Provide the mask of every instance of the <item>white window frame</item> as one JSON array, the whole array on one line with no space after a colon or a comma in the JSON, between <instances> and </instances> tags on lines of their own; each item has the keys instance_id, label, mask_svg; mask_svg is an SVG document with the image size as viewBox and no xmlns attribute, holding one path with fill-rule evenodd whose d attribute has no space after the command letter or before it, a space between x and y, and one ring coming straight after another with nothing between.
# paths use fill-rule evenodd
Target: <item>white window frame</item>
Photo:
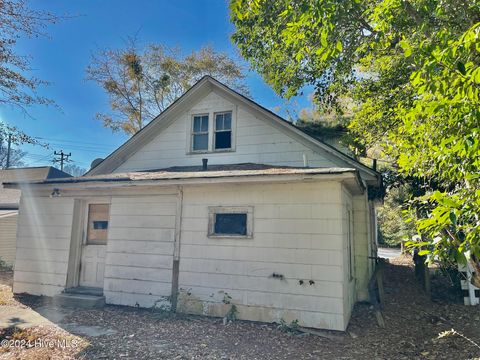
<instances>
[{"instance_id":1,"label":"white window frame","mask_svg":"<svg viewBox=\"0 0 480 360\"><path fill-rule=\"evenodd\" d=\"M220 112L215 112L213 115L213 132L212 147L212 151L217 152L219 152L232 151L233 147L233 134L234 136L233 127L233 111L224 111ZM217 131L216 126L216 119L217 115L223 115L226 114L230 114L230 131L229 129L231 136L230 143L230 147L228 148L216 149L215 146L216 140L216 136L217 132L226 132L225 130L221 130Z\"/></svg>"},{"instance_id":2,"label":"white window frame","mask_svg":"<svg viewBox=\"0 0 480 360\"><path fill-rule=\"evenodd\" d=\"M253 238L253 213L254 209L253 206L214 206L212 207L208 207L209 218L208 227L208 237L218 239L224 238L229 239L249 239ZM215 231L215 224L216 214L247 214L246 235L240 235L216 234Z\"/></svg>"},{"instance_id":3,"label":"white window frame","mask_svg":"<svg viewBox=\"0 0 480 360\"><path fill-rule=\"evenodd\" d=\"M186 154L189 155L212 154L234 152L236 151L236 130L237 106L220 109L219 111L209 111L204 108L200 109L192 109L188 112L188 116L186 120L186 131L188 132L186 138ZM221 149L215 150L214 145L215 119L216 114L226 113L231 112L231 148L227 149ZM208 138L208 150L193 150L193 136L194 116L203 116L208 115L209 119Z\"/></svg>"},{"instance_id":4,"label":"white window frame","mask_svg":"<svg viewBox=\"0 0 480 360\"><path fill-rule=\"evenodd\" d=\"M209 152L210 148L210 131L211 125L210 114L208 113L199 113L197 114L192 114L191 116L190 129L190 152L195 153L205 153ZM205 132L198 133L194 133L194 123L195 117L205 117L203 116L207 116L208 126L206 133L207 137L207 149L196 150L193 148L194 144L193 137L194 139L194 135L198 135L205 134Z\"/></svg>"}]
</instances>

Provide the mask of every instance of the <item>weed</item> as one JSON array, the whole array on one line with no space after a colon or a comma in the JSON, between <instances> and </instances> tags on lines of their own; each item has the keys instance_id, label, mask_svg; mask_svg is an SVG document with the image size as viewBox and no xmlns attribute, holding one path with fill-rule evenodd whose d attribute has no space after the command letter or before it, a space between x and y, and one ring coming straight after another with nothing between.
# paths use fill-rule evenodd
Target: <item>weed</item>
<instances>
[{"instance_id":1,"label":"weed","mask_svg":"<svg viewBox=\"0 0 480 360\"><path fill-rule=\"evenodd\" d=\"M300 332L299 329L298 319L293 320L289 325L283 318L279 320L281 321L280 322L278 328L283 332L294 334L296 334Z\"/></svg>"}]
</instances>

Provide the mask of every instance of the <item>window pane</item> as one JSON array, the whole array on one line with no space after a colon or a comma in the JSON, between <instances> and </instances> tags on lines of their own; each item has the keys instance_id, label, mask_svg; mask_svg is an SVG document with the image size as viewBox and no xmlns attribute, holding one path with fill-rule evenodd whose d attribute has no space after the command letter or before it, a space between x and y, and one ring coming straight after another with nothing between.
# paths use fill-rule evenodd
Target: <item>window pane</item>
<instances>
[{"instance_id":1,"label":"window pane","mask_svg":"<svg viewBox=\"0 0 480 360\"><path fill-rule=\"evenodd\" d=\"M231 130L231 113L225 113L224 116L224 130Z\"/></svg>"},{"instance_id":2,"label":"window pane","mask_svg":"<svg viewBox=\"0 0 480 360\"><path fill-rule=\"evenodd\" d=\"M247 214L243 213L238 214L215 214L215 223L214 230L215 234L220 235L247 235Z\"/></svg>"},{"instance_id":3,"label":"window pane","mask_svg":"<svg viewBox=\"0 0 480 360\"><path fill-rule=\"evenodd\" d=\"M215 149L230 149L231 147L231 131L223 131L221 132L216 132L215 135Z\"/></svg>"},{"instance_id":4,"label":"window pane","mask_svg":"<svg viewBox=\"0 0 480 360\"><path fill-rule=\"evenodd\" d=\"M208 134L203 134L201 135L193 135L193 150L208 150Z\"/></svg>"},{"instance_id":5,"label":"window pane","mask_svg":"<svg viewBox=\"0 0 480 360\"><path fill-rule=\"evenodd\" d=\"M93 221L93 229L98 230L104 230L108 229L108 221Z\"/></svg>"},{"instance_id":6,"label":"window pane","mask_svg":"<svg viewBox=\"0 0 480 360\"><path fill-rule=\"evenodd\" d=\"M223 115L221 114L217 115L216 116L216 123L215 130L222 130L224 129L223 124Z\"/></svg>"},{"instance_id":7,"label":"window pane","mask_svg":"<svg viewBox=\"0 0 480 360\"><path fill-rule=\"evenodd\" d=\"M202 120L201 129L202 132L207 132L208 130L208 116L202 116Z\"/></svg>"},{"instance_id":8,"label":"window pane","mask_svg":"<svg viewBox=\"0 0 480 360\"><path fill-rule=\"evenodd\" d=\"M201 117L196 117L198 116L194 117L194 122L193 131L196 132L200 132L201 126Z\"/></svg>"}]
</instances>

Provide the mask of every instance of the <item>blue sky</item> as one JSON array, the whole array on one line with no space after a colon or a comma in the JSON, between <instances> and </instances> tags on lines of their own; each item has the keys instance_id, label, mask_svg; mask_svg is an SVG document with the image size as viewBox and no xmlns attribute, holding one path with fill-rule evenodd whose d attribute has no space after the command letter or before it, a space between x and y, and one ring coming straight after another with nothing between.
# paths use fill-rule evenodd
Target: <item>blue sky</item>
<instances>
[{"instance_id":1,"label":"blue sky","mask_svg":"<svg viewBox=\"0 0 480 360\"><path fill-rule=\"evenodd\" d=\"M47 1L31 0L31 7L41 7L58 15L79 15L48 27L49 38L21 39L17 47L18 52L32 57L32 75L51 82L49 86L40 89L40 94L55 100L60 108L37 106L30 108L28 117L19 109L0 106L0 120L19 127L29 135L45 139L50 145L50 149L27 146L21 148L29 153L25 159L29 166L51 165L53 150L72 152L73 163L87 169L94 158L106 156L125 141L127 137L104 128L95 118L95 113L108 111L108 100L102 89L96 84L85 80L85 70L92 54L96 49L108 47L113 48L122 47L127 37L137 34L142 43L156 42L171 46L179 46L187 53L208 44L213 46L218 51L224 51L239 58L238 51L230 39L233 28L229 21L227 0L187 0L129 1L125 0L99 1L90 0L76 1L53 0ZM248 71L247 83L253 99L271 110L285 103L254 72ZM308 105L307 96L295 99L300 108Z\"/></svg>"}]
</instances>

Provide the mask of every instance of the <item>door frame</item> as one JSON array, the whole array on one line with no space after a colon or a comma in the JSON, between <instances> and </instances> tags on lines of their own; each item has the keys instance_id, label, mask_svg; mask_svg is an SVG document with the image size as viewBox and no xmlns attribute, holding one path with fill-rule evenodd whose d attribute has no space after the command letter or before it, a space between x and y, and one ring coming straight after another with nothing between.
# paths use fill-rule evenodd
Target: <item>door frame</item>
<instances>
[{"instance_id":1,"label":"door frame","mask_svg":"<svg viewBox=\"0 0 480 360\"><path fill-rule=\"evenodd\" d=\"M66 289L77 287L79 286L81 262L81 259L83 246L86 242L88 222L88 212L90 204L109 204L111 210L111 197L96 197L94 198L90 198L74 199L72 227L67 272L66 285ZM109 214L109 230L110 228L110 212ZM108 245L108 236L107 238L107 247Z\"/></svg>"}]
</instances>

